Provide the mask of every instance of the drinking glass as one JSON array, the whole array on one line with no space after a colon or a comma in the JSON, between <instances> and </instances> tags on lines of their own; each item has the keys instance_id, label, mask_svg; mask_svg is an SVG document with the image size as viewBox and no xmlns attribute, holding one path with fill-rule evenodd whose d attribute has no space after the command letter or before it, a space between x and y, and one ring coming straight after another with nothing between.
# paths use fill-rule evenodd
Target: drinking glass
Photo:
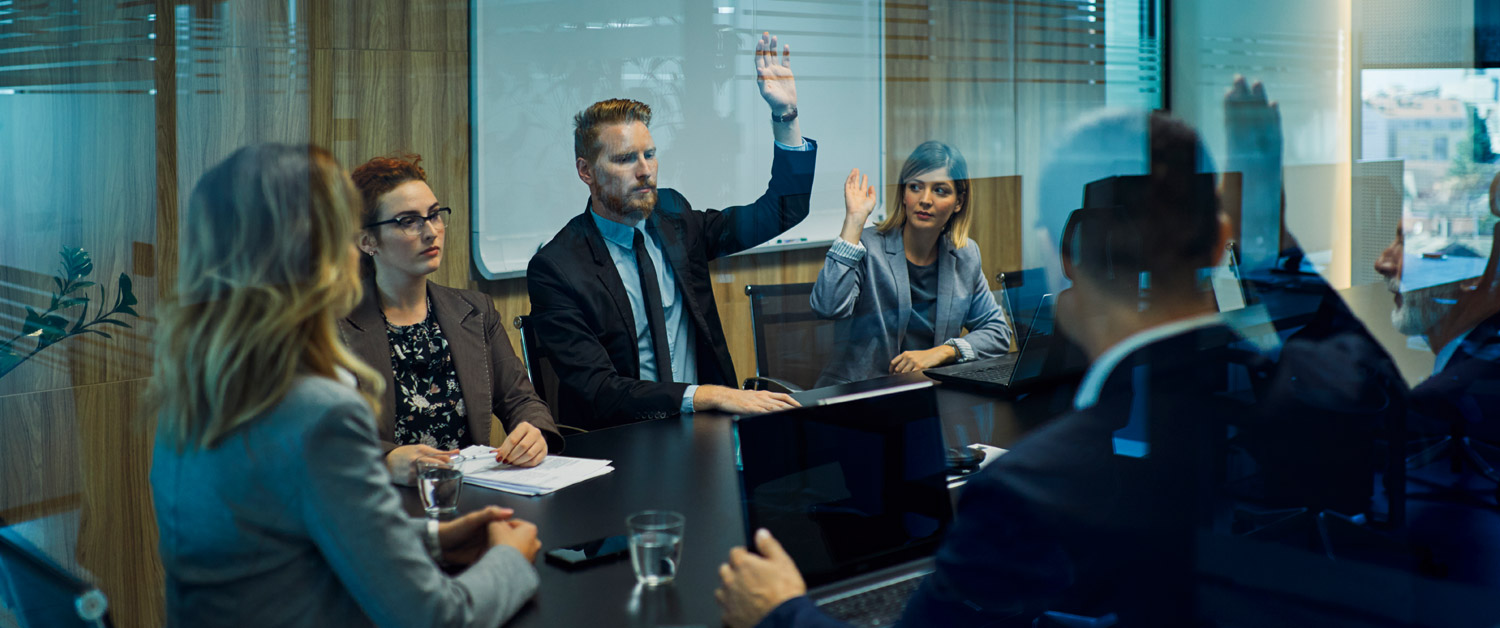
<instances>
[{"instance_id":1,"label":"drinking glass","mask_svg":"<svg viewBox=\"0 0 1500 628\"><path fill-rule=\"evenodd\" d=\"M648 510L635 513L626 518L626 522L629 533L629 545L632 564L638 582L649 587L669 583L674 580L681 554L681 544L685 521L684 516L678 512L655 510Z\"/></svg>"},{"instance_id":2,"label":"drinking glass","mask_svg":"<svg viewBox=\"0 0 1500 628\"><path fill-rule=\"evenodd\" d=\"M463 480L463 474L457 465L434 458L422 458L413 462L414 472L422 504L428 516L434 518L442 518L456 514L460 490Z\"/></svg>"}]
</instances>

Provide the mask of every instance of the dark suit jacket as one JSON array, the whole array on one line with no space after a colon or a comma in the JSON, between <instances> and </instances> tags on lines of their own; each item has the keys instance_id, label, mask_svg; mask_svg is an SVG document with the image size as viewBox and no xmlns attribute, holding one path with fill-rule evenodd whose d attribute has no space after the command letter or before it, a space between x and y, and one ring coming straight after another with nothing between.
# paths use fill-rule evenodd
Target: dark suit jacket
<instances>
[{"instance_id":1,"label":"dark suit jacket","mask_svg":"<svg viewBox=\"0 0 1500 628\"><path fill-rule=\"evenodd\" d=\"M586 206L584 213L573 218L529 263L527 277L533 321L541 351L551 359L560 381L559 420L565 424L591 430L678 414L687 384L643 381L639 379L639 359L633 314L624 288L605 243ZM679 192L661 188L657 205L648 219L647 229L656 233L675 274L696 338L698 383L738 387L712 289L708 262L761 244L801 222L808 215L816 152L775 150L769 189L752 204L719 210L695 211Z\"/></svg>"},{"instance_id":2,"label":"dark suit jacket","mask_svg":"<svg viewBox=\"0 0 1500 628\"><path fill-rule=\"evenodd\" d=\"M498 416L508 432L523 420L542 430L547 440L549 453L561 452L564 443L548 409L536 394L523 365L512 349L500 316L489 297L477 292L454 289L428 282L428 292L437 322L447 339L468 414L469 429L477 445L490 444L490 415ZM379 372L388 385L376 420L384 454L398 445L393 442L395 395L391 350L383 318L378 305L378 292L372 277L365 280L364 300L339 324L343 340L357 356Z\"/></svg>"},{"instance_id":3,"label":"dark suit jacket","mask_svg":"<svg viewBox=\"0 0 1500 628\"><path fill-rule=\"evenodd\" d=\"M1414 429L1437 435L1447 434L1455 422L1469 435L1491 442L1500 442L1500 313L1479 323L1463 340L1442 370L1412 389L1411 410L1414 416Z\"/></svg>"}]
</instances>

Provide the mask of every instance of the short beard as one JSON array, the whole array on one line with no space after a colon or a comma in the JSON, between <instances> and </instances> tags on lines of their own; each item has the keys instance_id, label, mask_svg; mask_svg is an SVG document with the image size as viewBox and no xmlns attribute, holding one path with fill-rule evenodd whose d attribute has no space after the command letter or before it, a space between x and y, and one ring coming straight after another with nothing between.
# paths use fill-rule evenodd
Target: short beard
<instances>
[{"instance_id":1,"label":"short beard","mask_svg":"<svg viewBox=\"0 0 1500 628\"><path fill-rule=\"evenodd\" d=\"M1458 284L1446 284L1401 293L1401 302L1391 313L1392 324L1397 332L1407 336L1425 336L1438 325L1451 309L1459 291ZM1399 289L1399 279L1393 278L1387 280L1388 287Z\"/></svg>"},{"instance_id":2,"label":"short beard","mask_svg":"<svg viewBox=\"0 0 1500 628\"><path fill-rule=\"evenodd\" d=\"M636 222L649 218L655 207L658 199L655 189L644 195L632 195L624 197L606 192L600 189L594 189L593 195L605 210L617 217L627 221Z\"/></svg>"}]
</instances>

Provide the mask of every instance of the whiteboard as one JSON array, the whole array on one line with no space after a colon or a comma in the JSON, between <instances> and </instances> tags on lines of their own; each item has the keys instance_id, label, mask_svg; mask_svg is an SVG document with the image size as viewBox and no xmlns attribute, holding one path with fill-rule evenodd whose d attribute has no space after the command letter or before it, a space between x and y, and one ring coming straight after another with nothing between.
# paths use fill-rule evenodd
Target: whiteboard
<instances>
[{"instance_id":1,"label":"whiteboard","mask_svg":"<svg viewBox=\"0 0 1500 628\"><path fill-rule=\"evenodd\" d=\"M838 234L843 218L842 184L850 168L858 167L880 191L883 155L883 109L882 2L871 0L672 0L633 2L612 0L475 0L471 6L471 149L472 249L476 267L489 280L522 276L531 257L571 219L586 209L589 192L575 174L571 117L596 101L618 97L643 101L654 110L650 129L658 150L658 187L680 190L696 210L750 204L767 189L773 152L770 111L755 86L754 45L761 31L770 31L791 47L802 133L819 144L810 215L803 223L751 252L825 244Z\"/></svg>"}]
</instances>

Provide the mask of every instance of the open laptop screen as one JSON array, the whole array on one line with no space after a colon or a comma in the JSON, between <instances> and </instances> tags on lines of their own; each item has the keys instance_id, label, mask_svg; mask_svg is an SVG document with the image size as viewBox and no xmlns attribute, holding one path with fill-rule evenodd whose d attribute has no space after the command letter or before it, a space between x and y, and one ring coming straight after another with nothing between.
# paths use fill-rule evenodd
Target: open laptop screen
<instances>
[{"instance_id":1,"label":"open laptop screen","mask_svg":"<svg viewBox=\"0 0 1500 628\"><path fill-rule=\"evenodd\" d=\"M946 483L946 460L934 389L925 387L740 419L735 424L742 465L740 477L747 538L758 528L767 528L794 558L809 586L817 586L933 554L953 515Z\"/></svg>"}]
</instances>

